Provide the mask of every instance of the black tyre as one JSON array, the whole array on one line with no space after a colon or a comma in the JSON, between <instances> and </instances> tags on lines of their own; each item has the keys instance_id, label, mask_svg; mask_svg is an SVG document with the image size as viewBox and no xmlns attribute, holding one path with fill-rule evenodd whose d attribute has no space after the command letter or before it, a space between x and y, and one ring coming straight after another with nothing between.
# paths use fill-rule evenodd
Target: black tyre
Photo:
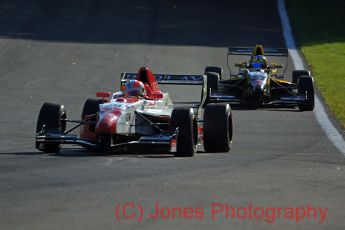
<instances>
[{"instance_id":1,"label":"black tyre","mask_svg":"<svg viewBox=\"0 0 345 230\"><path fill-rule=\"evenodd\" d=\"M105 102L101 99L87 99L84 104L84 106L82 112L81 119L84 120L86 115L91 115L95 114L99 112L99 105L104 103ZM92 124L89 125L91 133L92 132L95 132L95 129L96 125ZM95 121L97 120L97 116L93 116L90 120L89 118L88 121Z\"/></svg>"},{"instance_id":2,"label":"black tyre","mask_svg":"<svg viewBox=\"0 0 345 230\"><path fill-rule=\"evenodd\" d=\"M217 91L220 80L219 74L214 72L207 72L206 74L207 78L207 82L206 87L207 87L206 92L206 100L205 104L208 104L210 100L210 95L212 91Z\"/></svg>"},{"instance_id":3,"label":"black tyre","mask_svg":"<svg viewBox=\"0 0 345 230\"><path fill-rule=\"evenodd\" d=\"M96 114L99 110L99 105L104 103L105 102L101 99L87 99L84 105L82 112L82 119L85 115L89 115Z\"/></svg>"},{"instance_id":4,"label":"black tyre","mask_svg":"<svg viewBox=\"0 0 345 230\"><path fill-rule=\"evenodd\" d=\"M310 76L310 72L305 70L294 70L292 74L292 83L298 84L297 83L300 76L306 76L304 75Z\"/></svg>"},{"instance_id":5,"label":"black tyre","mask_svg":"<svg viewBox=\"0 0 345 230\"><path fill-rule=\"evenodd\" d=\"M203 128L204 136L203 134L204 142L204 148L206 152L228 152L231 148L233 129L231 108L229 104L209 104L205 107L204 116L204 124Z\"/></svg>"},{"instance_id":6,"label":"black tyre","mask_svg":"<svg viewBox=\"0 0 345 230\"><path fill-rule=\"evenodd\" d=\"M214 72L212 73L217 73L219 75L219 79L222 80L223 69L221 67L215 66L206 66L205 69L204 74L210 73Z\"/></svg>"},{"instance_id":7,"label":"black tyre","mask_svg":"<svg viewBox=\"0 0 345 230\"><path fill-rule=\"evenodd\" d=\"M207 87L211 89L213 91L217 90L218 88L218 87L220 80L219 74L214 72L208 72L207 74L206 72L207 78Z\"/></svg>"},{"instance_id":8,"label":"black tyre","mask_svg":"<svg viewBox=\"0 0 345 230\"><path fill-rule=\"evenodd\" d=\"M64 132L66 129L66 121L63 121L63 119L66 119L66 113L63 105L57 104L48 103L44 103L41 108L38 118L37 122L36 133L38 133L42 131L44 125L44 130L50 132L58 131L59 132ZM42 151L49 153L58 153L61 147L61 144L55 143L44 143L38 144L40 143L36 142L36 148Z\"/></svg>"},{"instance_id":9,"label":"black tyre","mask_svg":"<svg viewBox=\"0 0 345 230\"><path fill-rule=\"evenodd\" d=\"M175 156L180 157L186 157L195 156L196 148L198 137L197 122L192 108L177 108L173 110L171 117L171 121L172 129L178 128L177 144L177 148Z\"/></svg>"},{"instance_id":10,"label":"black tyre","mask_svg":"<svg viewBox=\"0 0 345 230\"><path fill-rule=\"evenodd\" d=\"M300 96L304 96L306 97L306 101L302 104L299 105L299 109L302 111L312 111L314 108L314 82L312 77L310 76L300 76L298 82L298 93Z\"/></svg>"}]
</instances>

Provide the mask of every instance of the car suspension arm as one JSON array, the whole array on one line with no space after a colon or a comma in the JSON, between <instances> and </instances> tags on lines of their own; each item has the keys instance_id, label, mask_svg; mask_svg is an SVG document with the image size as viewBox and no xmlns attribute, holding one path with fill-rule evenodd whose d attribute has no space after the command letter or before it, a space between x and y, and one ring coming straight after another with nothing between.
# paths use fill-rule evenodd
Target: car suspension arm
<instances>
[{"instance_id":1,"label":"car suspension arm","mask_svg":"<svg viewBox=\"0 0 345 230\"><path fill-rule=\"evenodd\" d=\"M292 92L278 82L276 81L272 78L270 79L273 81L279 86L287 92L293 96L296 96L296 94Z\"/></svg>"},{"instance_id":2,"label":"car suspension arm","mask_svg":"<svg viewBox=\"0 0 345 230\"><path fill-rule=\"evenodd\" d=\"M135 112L135 114L140 116L141 117L150 124L146 125L148 126L152 126L159 130L160 132L164 132L163 131L161 128L160 129L158 125L161 124L171 124L169 123L154 123L147 118L143 115L137 112ZM139 126L137 125L130 125L133 126ZM145 126L143 125L138 125L141 126Z\"/></svg>"},{"instance_id":3,"label":"car suspension arm","mask_svg":"<svg viewBox=\"0 0 345 230\"><path fill-rule=\"evenodd\" d=\"M77 125L70 129L64 132L64 134L67 134L73 131L83 125L90 124L96 124L96 121L84 121L78 120L66 119L62 119L59 121L65 122L78 123Z\"/></svg>"}]
</instances>

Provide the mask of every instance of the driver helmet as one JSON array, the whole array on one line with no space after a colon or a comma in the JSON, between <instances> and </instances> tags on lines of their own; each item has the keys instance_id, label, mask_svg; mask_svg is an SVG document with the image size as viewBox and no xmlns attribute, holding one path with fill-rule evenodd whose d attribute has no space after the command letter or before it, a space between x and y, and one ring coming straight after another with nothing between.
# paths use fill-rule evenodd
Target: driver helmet
<instances>
[{"instance_id":1,"label":"driver helmet","mask_svg":"<svg viewBox=\"0 0 345 230\"><path fill-rule=\"evenodd\" d=\"M142 97L146 96L146 92L144 84L141 81L137 80L128 80L122 87L121 89L124 95L127 96L135 96Z\"/></svg>"},{"instance_id":2,"label":"driver helmet","mask_svg":"<svg viewBox=\"0 0 345 230\"><path fill-rule=\"evenodd\" d=\"M252 67L255 68L264 68L267 64L267 60L265 56L261 55L258 55L254 56L252 63Z\"/></svg>"}]
</instances>

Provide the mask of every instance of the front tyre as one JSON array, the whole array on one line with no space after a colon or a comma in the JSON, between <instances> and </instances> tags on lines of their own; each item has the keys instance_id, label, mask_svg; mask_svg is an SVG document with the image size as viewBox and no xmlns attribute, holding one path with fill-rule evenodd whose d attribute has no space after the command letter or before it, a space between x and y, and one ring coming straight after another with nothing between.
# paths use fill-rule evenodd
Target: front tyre
<instances>
[{"instance_id":1,"label":"front tyre","mask_svg":"<svg viewBox=\"0 0 345 230\"><path fill-rule=\"evenodd\" d=\"M211 89L211 91L215 91L218 90L218 86L220 81L220 77L218 73L214 72L208 72L206 73L207 79L207 85L208 89Z\"/></svg>"},{"instance_id":2,"label":"front tyre","mask_svg":"<svg viewBox=\"0 0 345 230\"><path fill-rule=\"evenodd\" d=\"M209 104L205 107L204 116L204 124L203 128L204 148L206 152L228 152L231 147L233 131L232 116L231 109L229 104Z\"/></svg>"},{"instance_id":3,"label":"front tyre","mask_svg":"<svg viewBox=\"0 0 345 230\"><path fill-rule=\"evenodd\" d=\"M292 73L292 83L298 84L297 83L298 81L301 76L310 76L310 72L306 70L294 70Z\"/></svg>"},{"instance_id":4,"label":"front tyre","mask_svg":"<svg viewBox=\"0 0 345 230\"><path fill-rule=\"evenodd\" d=\"M298 82L298 93L300 96L304 96L306 98L304 102L301 104L299 106L300 111L312 111L314 108L314 103L315 105L314 98L314 82L312 77L310 76L300 76Z\"/></svg>"},{"instance_id":5,"label":"front tyre","mask_svg":"<svg viewBox=\"0 0 345 230\"><path fill-rule=\"evenodd\" d=\"M172 129L174 130L178 127L177 143L177 147L176 151L175 156L180 157L190 157L195 155L198 136L196 116L194 114L193 109L189 108L177 108L172 111L171 120Z\"/></svg>"},{"instance_id":6,"label":"front tyre","mask_svg":"<svg viewBox=\"0 0 345 230\"><path fill-rule=\"evenodd\" d=\"M206 66L205 69L204 74L208 75L206 74L209 73L217 73L219 75L219 79L222 80L223 70L221 67L215 66Z\"/></svg>"},{"instance_id":7,"label":"front tyre","mask_svg":"<svg viewBox=\"0 0 345 230\"><path fill-rule=\"evenodd\" d=\"M44 103L42 106L38 117L36 129L36 134L42 131L49 132L64 132L66 129L66 121L64 121L66 118L66 112L63 105L57 104L48 103ZM36 148L40 150L41 151L48 153L58 153L61 147L61 144L57 143L40 143L36 142Z\"/></svg>"},{"instance_id":8,"label":"front tyre","mask_svg":"<svg viewBox=\"0 0 345 230\"><path fill-rule=\"evenodd\" d=\"M205 75L207 76L206 87L206 99L205 104L208 104L210 101L212 91L213 92L218 90L219 83L220 81L220 77L218 73L214 72L206 72Z\"/></svg>"}]
</instances>

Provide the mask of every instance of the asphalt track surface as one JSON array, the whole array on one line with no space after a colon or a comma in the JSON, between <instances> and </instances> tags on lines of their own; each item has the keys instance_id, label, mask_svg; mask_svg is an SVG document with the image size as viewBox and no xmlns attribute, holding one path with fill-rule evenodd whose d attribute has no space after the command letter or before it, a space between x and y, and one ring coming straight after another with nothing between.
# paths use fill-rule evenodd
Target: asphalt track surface
<instances>
[{"instance_id":1,"label":"asphalt track surface","mask_svg":"<svg viewBox=\"0 0 345 230\"><path fill-rule=\"evenodd\" d=\"M176 158L171 156L147 154L123 154L104 156L91 153L75 147L65 148L57 155L41 154L33 148L36 120L41 104L46 101L64 103L70 118L78 119L85 99L93 97L95 92L101 90L116 91L119 85L119 74L124 71L136 71L139 66L149 66L154 72L202 74L205 65L218 65L226 67L226 46L252 46L258 43L273 47L283 47L284 43L276 3L270 0L218 1L195 0L191 1L98 1L94 0L74 1L13 0L0 2L0 110L0 229L343 229L345 222L344 208L345 204L344 156L335 149L317 123L312 112L299 112L296 108L247 110L239 107L233 107L234 134L233 145L230 153L199 153L195 158ZM271 207L298 207L310 204L316 207L328 208L326 219L321 225L314 219L304 219L297 223L293 220L278 219L269 225L265 220L249 219L227 219L220 215L215 219L210 218L209 212L212 202L228 203L235 207L252 206ZM155 220L146 217L140 224L131 219L118 224L114 214L117 205L128 201L140 202L146 212L153 212L156 201L160 206L177 207L202 207L206 212L204 220L191 219ZM199 90L182 87L169 88L175 101L194 99ZM239 57L232 57L231 62L240 61ZM291 65L287 73L287 78L291 77Z\"/></svg>"}]
</instances>

